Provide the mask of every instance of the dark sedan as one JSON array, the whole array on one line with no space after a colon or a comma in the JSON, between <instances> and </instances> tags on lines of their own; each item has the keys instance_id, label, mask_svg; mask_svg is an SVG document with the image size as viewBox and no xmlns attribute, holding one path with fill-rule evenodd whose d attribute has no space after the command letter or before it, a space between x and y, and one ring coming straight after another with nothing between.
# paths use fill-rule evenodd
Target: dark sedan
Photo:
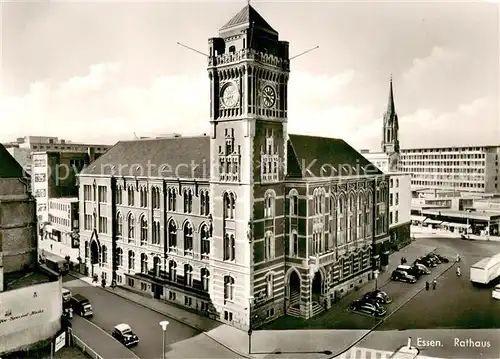
<instances>
[{"instance_id":1,"label":"dark sedan","mask_svg":"<svg viewBox=\"0 0 500 359\"><path fill-rule=\"evenodd\" d=\"M374 316L376 316L380 317L385 315L387 311L384 307L377 303L365 301L363 300L357 300L351 304L349 309L352 311L356 312L360 312Z\"/></svg>"},{"instance_id":2,"label":"dark sedan","mask_svg":"<svg viewBox=\"0 0 500 359\"><path fill-rule=\"evenodd\" d=\"M376 291L369 292L364 295L362 299L363 300L371 302L375 302L381 304L387 304L392 302L392 300L388 295L386 292L379 290L374 290Z\"/></svg>"}]
</instances>

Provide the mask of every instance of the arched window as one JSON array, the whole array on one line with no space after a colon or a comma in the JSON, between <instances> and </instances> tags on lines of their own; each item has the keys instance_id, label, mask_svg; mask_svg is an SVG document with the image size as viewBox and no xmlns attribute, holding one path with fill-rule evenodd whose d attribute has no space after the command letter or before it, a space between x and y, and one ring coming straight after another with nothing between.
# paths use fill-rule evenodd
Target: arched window
<instances>
[{"instance_id":1,"label":"arched window","mask_svg":"<svg viewBox=\"0 0 500 359\"><path fill-rule=\"evenodd\" d=\"M193 230L192 226L188 221L184 226L183 230L184 238L184 255L188 255L192 256L193 254Z\"/></svg>"},{"instance_id":2,"label":"arched window","mask_svg":"<svg viewBox=\"0 0 500 359\"><path fill-rule=\"evenodd\" d=\"M129 186L127 190L127 195L128 205L130 206L134 206L134 198L135 192L133 186Z\"/></svg>"},{"instance_id":3,"label":"arched window","mask_svg":"<svg viewBox=\"0 0 500 359\"><path fill-rule=\"evenodd\" d=\"M141 234L140 238L141 242L141 245L146 245L148 240L148 225L147 220L145 215L144 214L141 218L140 222L141 228Z\"/></svg>"},{"instance_id":4,"label":"arched window","mask_svg":"<svg viewBox=\"0 0 500 359\"><path fill-rule=\"evenodd\" d=\"M117 248L116 252L117 256L117 265L120 267L124 266L123 265L123 250L121 248Z\"/></svg>"},{"instance_id":5,"label":"arched window","mask_svg":"<svg viewBox=\"0 0 500 359\"><path fill-rule=\"evenodd\" d=\"M347 242L351 242L356 240L356 200L354 194L350 194L349 197L349 203L348 224L348 230L347 228L348 234L347 232L348 236Z\"/></svg>"},{"instance_id":6,"label":"arched window","mask_svg":"<svg viewBox=\"0 0 500 359\"><path fill-rule=\"evenodd\" d=\"M200 194L200 215L205 215L205 193L202 191Z\"/></svg>"},{"instance_id":7,"label":"arched window","mask_svg":"<svg viewBox=\"0 0 500 359\"><path fill-rule=\"evenodd\" d=\"M172 260L170 260L169 263L169 276L171 281L176 282L177 280L177 274L176 270L177 266L176 262Z\"/></svg>"},{"instance_id":8,"label":"arched window","mask_svg":"<svg viewBox=\"0 0 500 359\"><path fill-rule=\"evenodd\" d=\"M372 200L373 193L371 192L367 192L365 198L366 203L365 210L365 217L364 221L365 227L365 238L369 238L373 235L372 226L373 222L372 221L373 211L372 213L373 207L373 198Z\"/></svg>"},{"instance_id":9,"label":"arched window","mask_svg":"<svg viewBox=\"0 0 500 359\"><path fill-rule=\"evenodd\" d=\"M152 187L151 192L151 197L152 207L155 209L160 209L160 191L158 187Z\"/></svg>"},{"instance_id":10,"label":"arched window","mask_svg":"<svg viewBox=\"0 0 500 359\"><path fill-rule=\"evenodd\" d=\"M290 246L289 250L291 258L292 257L297 257L298 255L298 234L296 230L293 230L290 237Z\"/></svg>"},{"instance_id":11,"label":"arched window","mask_svg":"<svg viewBox=\"0 0 500 359\"><path fill-rule=\"evenodd\" d=\"M229 53L235 53L236 50L234 45L232 46L230 46L229 49Z\"/></svg>"},{"instance_id":12,"label":"arched window","mask_svg":"<svg viewBox=\"0 0 500 359\"><path fill-rule=\"evenodd\" d=\"M134 216L131 214L130 213L127 220L128 234L128 240L131 241L134 239L135 229L135 225Z\"/></svg>"},{"instance_id":13,"label":"arched window","mask_svg":"<svg viewBox=\"0 0 500 359\"><path fill-rule=\"evenodd\" d=\"M234 299L234 278L233 278L230 276L225 276L224 279L224 299L227 301L233 301Z\"/></svg>"},{"instance_id":14,"label":"arched window","mask_svg":"<svg viewBox=\"0 0 500 359\"><path fill-rule=\"evenodd\" d=\"M364 234L365 230L364 221L363 222L364 217L365 197L363 192L359 192L358 195L357 217L357 229L358 237L360 238L364 238Z\"/></svg>"},{"instance_id":15,"label":"arched window","mask_svg":"<svg viewBox=\"0 0 500 359\"><path fill-rule=\"evenodd\" d=\"M107 263L107 248L106 246L102 246L101 252L102 258L102 263L105 264Z\"/></svg>"},{"instance_id":16,"label":"arched window","mask_svg":"<svg viewBox=\"0 0 500 359\"><path fill-rule=\"evenodd\" d=\"M298 196L295 190L294 190L290 192L290 215L295 216L299 215L298 214Z\"/></svg>"},{"instance_id":17,"label":"arched window","mask_svg":"<svg viewBox=\"0 0 500 359\"><path fill-rule=\"evenodd\" d=\"M161 241L161 237L160 222L156 220L154 220L153 223L153 233L152 244L157 245L159 245Z\"/></svg>"},{"instance_id":18,"label":"arched window","mask_svg":"<svg viewBox=\"0 0 500 359\"><path fill-rule=\"evenodd\" d=\"M337 201L335 197L331 194L330 195L330 219L329 240L329 248L333 248L337 245L335 240L337 235Z\"/></svg>"},{"instance_id":19,"label":"arched window","mask_svg":"<svg viewBox=\"0 0 500 359\"><path fill-rule=\"evenodd\" d=\"M337 244L341 246L345 244L345 215L344 217L345 209L345 200L343 195L340 195L337 201L337 226L336 224L337 230Z\"/></svg>"},{"instance_id":20,"label":"arched window","mask_svg":"<svg viewBox=\"0 0 500 359\"><path fill-rule=\"evenodd\" d=\"M134 270L135 268L135 253L131 250L129 250L128 255L128 266L129 270Z\"/></svg>"},{"instance_id":21,"label":"arched window","mask_svg":"<svg viewBox=\"0 0 500 359\"><path fill-rule=\"evenodd\" d=\"M191 265L187 264L185 264L184 267L184 275L185 285L188 286L192 286L193 284L193 278L192 273L193 269Z\"/></svg>"},{"instance_id":22,"label":"arched window","mask_svg":"<svg viewBox=\"0 0 500 359\"><path fill-rule=\"evenodd\" d=\"M201 253L202 259L208 259L210 255L210 242L209 235L208 226L204 224L202 226L200 230L200 242Z\"/></svg>"},{"instance_id":23,"label":"arched window","mask_svg":"<svg viewBox=\"0 0 500 359\"><path fill-rule=\"evenodd\" d=\"M123 220L122 216L120 212L118 212L116 218L116 233L117 237L122 237L123 233Z\"/></svg>"},{"instance_id":24,"label":"arched window","mask_svg":"<svg viewBox=\"0 0 500 359\"><path fill-rule=\"evenodd\" d=\"M116 204L117 204L121 205L123 202L123 190L121 186L119 184L115 189L116 196L115 194L116 200Z\"/></svg>"},{"instance_id":25,"label":"arched window","mask_svg":"<svg viewBox=\"0 0 500 359\"><path fill-rule=\"evenodd\" d=\"M229 219L233 219L235 214L235 197L233 193L224 193L223 199L224 203L224 218Z\"/></svg>"},{"instance_id":26,"label":"arched window","mask_svg":"<svg viewBox=\"0 0 500 359\"><path fill-rule=\"evenodd\" d=\"M266 292L267 298L272 298L274 295L274 275L271 273L269 273L266 277Z\"/></svg>"},{"instance_id":27,"label":"arched window","mask_svg":"<svg viewBox=\"0 0 500 359\"><path fill-rule=\"evenodd\" d=\"M148 258L146 254L144 253L142 253L141 256L141 273L147 273L148 271Z\"/></svg>"},{"instance_id":28,"label":"arched window","mask_svg":"<svg viewBox=\"0 0 500 359\"><path fill-rule=\"evenodd\" d=\"M229 261L234 261L235 259L235 241L234 236L235 235L226 233L224 237L224 260Z\"/></svg>"},{"instance_id":29,"label":"arched window","mask_svg":"<svg viewBox=\"0 0 500 359\"><path fill-rule=\"evenodd\" d=\"M140 192L140 207L144 208L148 207L148 192L146 187L141 187Z\"/></svg>"},{"instance_id":30,"label":"arched window","mask_svg":"<svg viewBox=\"0 0 500 359\"><path fill-rule=\"evenodd\" d=\"M173 188L169 188L168 191L168 210L171 211L176 211L176 190Z\"/></svg>"},{"instance_id":31,"label":"arched window","mask_svg":"<svg viewBox=\"0 0 500 359\"><path fill-rule=\"evenodd\" d=\"M264 200L264 217L267 218L273 218L275 215L275 195L273 191L268 191L265 193Z\"/></svg>"},{"instance_id":32,"label":"arched window","mask_svg":"<svg viewBox=\"0 0 500 359\"><path fill-rule=\"evenodd\" d=\"M204 268L202 268L201 271L201 280L202 290L205 291L209 291L209 287L210 273L208 269Z\"/></svg>"},{"instance_id":33,"label":"arched window","mask_svg":"<svg viewBox=\"0 0 500 359\"><path fill-rule=\"evenodd\" d=\"M169 239L169 247L171 251L175 251L177 246L177 227L174 221L172 219L169 223L168 229Z\"/></svg>"},{"instance_id":34,"label":"arched window","mask_svg":"<svg viewBox=\"0 0 500 359\"><path fill-rule=\"evenodd\" d=\"M192 191L189 189L185 189L184 192L184 213L192 213Z\"/></svg>"},{"instance_id":35,"label":"arched window","mask_svg":"<svg viewBox=\"0 0 500 359\"><path fill-rule=\"evenodd\" d=\"M265 234L265 244L264 242L265 250L265 255L264 259L266 260L270 260L274 259L275 256L274 233L268 230Z\"/></svg>"},{"instance_id":36,"label":"arched window","mask_svg":"<svg viewBox=\"0 0 500 359\"><path fill-rule=\"evenodd\" d=\"M209 215L210 213L210 197L208 192L205 192L205 209L204 213L205 215Z\"/></svg>"},{"instance_id":37,"label":"arched window","mask_svg":"<svg viewBox=\"0 0 500 359\"><path fill-rule=\"evenodd\" d=\"M155 276L157 276L159 275L160 267L160 257L156 256L154 256L153 259L153 269Z\"/></svg>"}]
</instances>

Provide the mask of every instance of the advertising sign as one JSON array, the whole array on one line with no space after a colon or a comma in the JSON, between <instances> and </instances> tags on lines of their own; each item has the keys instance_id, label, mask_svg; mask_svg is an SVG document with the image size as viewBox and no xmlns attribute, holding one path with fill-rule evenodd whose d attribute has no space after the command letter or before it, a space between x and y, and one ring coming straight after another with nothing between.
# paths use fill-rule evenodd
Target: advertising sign
<instances>
[{"instance_id":1,"label":"advertising sign","mask_svg":"<svg viewBox=\"0 0 500 359\"><path fill-rule=\"evenodd\" d=\"M66 338L66 332L62 332L59 336L56 337L54 345L54 352L56 353L65 346Z\"/></svg>"}]
</instances>

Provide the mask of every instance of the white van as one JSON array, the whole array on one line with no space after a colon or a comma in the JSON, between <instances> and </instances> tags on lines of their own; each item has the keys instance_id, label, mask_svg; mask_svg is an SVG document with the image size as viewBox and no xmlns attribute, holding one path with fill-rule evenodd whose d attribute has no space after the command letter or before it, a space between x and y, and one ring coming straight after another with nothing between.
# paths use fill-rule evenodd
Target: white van
<instances>
[{"instance_id":1,"label":"white van","mask_svg":"<svg viewBox=\"0 0 500 359\"><path fill-rule=\"evenodd\" d=\"M63 302L68 302L70 299L72 295L70 291L71 290L65 289L67 288L62 288L62 296Z\"/></svg>"}]
</instances>

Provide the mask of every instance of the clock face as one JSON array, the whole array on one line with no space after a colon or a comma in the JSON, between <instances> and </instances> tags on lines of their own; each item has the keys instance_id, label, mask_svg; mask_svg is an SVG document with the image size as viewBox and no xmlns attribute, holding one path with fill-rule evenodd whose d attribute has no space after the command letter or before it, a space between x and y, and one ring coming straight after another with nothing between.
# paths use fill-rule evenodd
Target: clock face
<instances>
[{"instance_id":1,"label":"clock face","mask_svg":"<svg viewBox=\"0 0 500 359\"><path fill-rule=\"evenodd\" d=\"M268 85L264 87L262 91L262 96L263 102L265 107L272 107L275 103L276 99L276 95L274 89L270 86Z\"/></svg>"},{"instance_id":2,"label":"clock face","mask_svg":"<svg viewBox=\"0 0 500 359\"><path fill-rule=\"evenodd\" d=\"M239 94L237 89L235 85L231 84L230 84L223 89L222 97L222 101L224 105L228 107L232 107L235 106L238 102L239 98Z\"/></svg>"}]
</instances>

